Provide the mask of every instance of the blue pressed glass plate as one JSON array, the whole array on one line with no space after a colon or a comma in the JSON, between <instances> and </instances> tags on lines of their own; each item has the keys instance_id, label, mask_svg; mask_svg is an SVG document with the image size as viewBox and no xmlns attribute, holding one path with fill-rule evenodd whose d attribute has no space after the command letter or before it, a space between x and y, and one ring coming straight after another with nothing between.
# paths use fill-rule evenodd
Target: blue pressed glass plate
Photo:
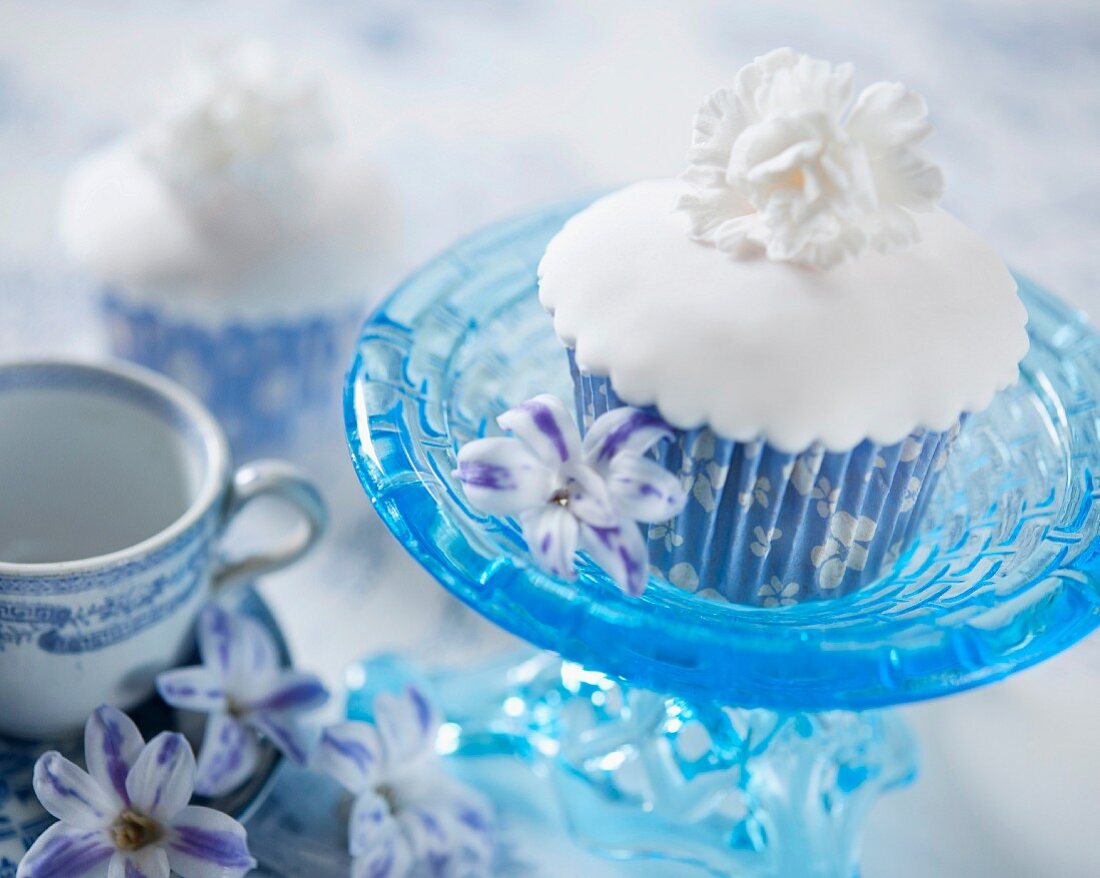
<instances>
[{"instance_id":1,"label":"blue pressed glass plate","mask_svg":"<svg viewBox=\"0 0 1100 878\"><path fill-rule=\"evenodd\" d=\"M708 601L654 577L642 598L628 598L595 566L583 560L574 583L550 577L534 567L514 521L484 516L469 507L452 473L458 446L495 428L493 418L510 406L540 392L572 395L566 356L537 300L535 268L547 242L583 201L537 211L480 232L428 264L396 290L365 324L345 389L346 430L356 470L377 511L414 556L453 593L493 621L532 643L641 686L731 704L789 709L864 708L934 697L1001 678L1060 651L1100 625L1100 508L1095 474L1100 472L1100 341L1080 315L1021 278L1032 343L1019 383L966 425L913 544L875 583L850 596L771 610Z\"/></svg>"}]
</instances>

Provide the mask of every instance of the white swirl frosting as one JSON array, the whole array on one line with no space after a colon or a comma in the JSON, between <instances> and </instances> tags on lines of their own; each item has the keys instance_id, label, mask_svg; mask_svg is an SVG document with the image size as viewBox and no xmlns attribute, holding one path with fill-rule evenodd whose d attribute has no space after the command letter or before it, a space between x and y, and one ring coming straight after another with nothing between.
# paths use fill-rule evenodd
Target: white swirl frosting
<instances>
[{"instance_id":1,"label":"white swirl frosting","mask_svg":"<svg viewBox=\"0 0 1100 878\"><path fill-rule=\"evenodd\" d=\"M833 65L783 47L759 57L739 71L732 87L718 90L708 97L697 114L685 179L691 187L678 204L690 217L690 236L741 259L763 253L769 259L828 269L857 256L869 246L881 252L898 251L919 240L918 226L910 212L934 210L943 193L941 169L927 160L918 147L932 133L923 97L897 83L879 82L865 88L850 108L853 70L850 64Z\"/></svg>"}]
</instances>

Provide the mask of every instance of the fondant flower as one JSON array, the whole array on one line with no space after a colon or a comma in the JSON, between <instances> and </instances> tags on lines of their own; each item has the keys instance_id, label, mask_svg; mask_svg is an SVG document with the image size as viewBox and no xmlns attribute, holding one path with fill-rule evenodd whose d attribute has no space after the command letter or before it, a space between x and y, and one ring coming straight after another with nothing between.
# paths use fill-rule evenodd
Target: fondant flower
<instances>
[{"instance_id":1,"label":"fondant flower","mask_svg":"<svg viewBox=\"0 0 1100 878\"><path fill-rule=\"evenodd\" d=\"M308 756L307 741L297 723L297 715L325 703L329 694L315 675L281 668L276 644L264 626L244 615L229 613L212 602L203 610L197 627L201 665L165 671L157 677L157 688L164 700L175 707L208 714L203 741L199 755L196 791L207 796L221 795L239 786L255 773L260 754L257 733L265 737L295 763L304 764Z\"/></svg>"},{"instance_id":2,"label":"fondant flower","mask_svg":"<svg viewBox=\"0 0 1100 878\"><path fill-rule=\"evenodd\" d=\"M691 219L691 236L740 258L764 252L769 259L829 268L855 256L869 246L884 252L906 247L920 238L911 212L932 210L942 197L943 181L941 170L926 159L918 148L932 131L923 97L896 83L878 82L863 90L850 111L852 65L832 65L785 48L762 55L738 71L733 86L710 94L697 114L686 179L693 187L679 202Z\"/></svg>"},{"instance_id":3,"label":"fondant flower","mask_svg":"<svg viewBox=\"0 0 1100 878\"><path fill-rule=\"evenodd\" d=\"M335 724L324 731L316 753L315 767L333 776L356 797L349 818L349 851L353 858L352 878L402 878L413 873L437 876L489 876L493 857L493 819L490 805L475 792L446 774L434 749L440 718L422 693L410 686L403 694L381 693L374 699L374 724L352 721Z\"/></svg>"},{"instance_id":4,"label":"fondant flower","mask_svg":"<svg viewBox=\"0 0 1100 878\"><path fill-rule=\"evenodd\" d=\"M331 126L325 112L319 83L301 71L298 64L260 41L240 41L218 46L194 58L182 69L161 101L157 116L140 135L143 156L171 182L192 185L203 175L251 174L248 183L275 186L278 181L259 174L266 168L286 169L302 152L330 142Z\"/></svg>"},{"instance_id":5,"label":"fondant flower","mask_svg":"<svg viewBox=\"0 0 1100 878\"><path fill-rule=\"evenodd\" d=\"M864 569L868 556L867 544L873 537L877 528L876 522L865 516L856 517L842 510L829 520L829 533L824 544L813 548L810 555L812 563L818 570L819 583L823 590L831 590L838 586L849 569L860 571Z\"/></svg>"},{"instance_id":6,"label":"fondant flower","mask_svg":"<svg viewBox=\"0 0 1100 878\"><path fill-rule=\"evenodd\" d=\"M653 445L673 434L660 418L632 407L615 408L596 419L581 442L577 427L559 399L542 394L500 415L498 424L515 435L472 440L459 450L456 473L472 506L491 514L517 517L525 539L538 564L552 574L570 579L575 576L574 554L580 546L629 594L639 595L646 587L648 563L645 542L636 522L654 523L666 521L681 512L687 496L678 478L644 456Z\"/></svg>"},{"instance_id":7,"label":"fondant flower","mask_svg":"<svg viewBox=\"0 0 1100 878\"><path fill-rule=\"evenodd\" d=\"M82 878L87 875L114 878L169 878L170 870L183 878L238 878L257 866L248 850L245 829L232 818L216 810L189 805L195 774L195 760L187 741L178 733L162 732L146 745L134 723L117 709L104 705L89 718L85 730L86 772L53 750L44 754L36 761L33 788L44 808L60 820L41 835L21 861L16 878Z\"/></svg>"}]
</instances>

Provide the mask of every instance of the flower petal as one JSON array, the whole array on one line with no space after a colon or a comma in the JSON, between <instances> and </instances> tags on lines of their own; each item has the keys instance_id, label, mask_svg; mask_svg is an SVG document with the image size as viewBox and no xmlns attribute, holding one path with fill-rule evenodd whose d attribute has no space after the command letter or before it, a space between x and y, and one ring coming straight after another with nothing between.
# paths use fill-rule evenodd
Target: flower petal
<instances>
[{"instance_id":1,"label":"flower petal","mask_svg":"<svg viewBox=\"0 0 1100 878\"><path fill-rule=\"evenodd\" d=\"M225 688L230 694L247 693L257 685L263 685L279 670L280 662L278 648L270 634L259 622L244 615L230 612L213 602L205 607L200 617L198 632L200 651L204 664L220 677Z\"/></svg>"},{"instance_id":2,"label":"flower petal","mask_svg":"<svg viewBox=\"0 0 1100 878\"><path fill-rule=\"evenodd\" d=\"M433 754L441 717L423 693L413 686L407 686L403 693L397 694L383 691L374 698L375 726L387 759L393 765L414 761L426 755Z\"/></svg>"},{"instance_id":3,"label":"flower petal","mask_svg":"<svg viewBox=\"0 0 1100 878\"><path fill-rule=\"evenodd\" d=\"M310 741L299 725L294 715L290 713L270 712L253 712L247 716L247 723L254 728L295 764L303 765L308 761L310 753Z\"/></svg>"},{"instance_id":4,"label":"flower petal","mask_svg":"<svg viewBox=\"0 0 1100 878\"><path fill-rule=\"evenodd\" d=\"M510 431L527 443L540 459L552 467L581 459L581 442L576 424L559 398L546 394L542 394L524 402L499 416L497 422L501 428Z\"/></svg>"},{"instance_id":5,"label":"flower petal","mask_svg":"<svg viewBox=\"0 0 1100 878\"><path fill-rule=\"evenodd\" d=\"M622 590L633 596L641 595L648 583L648 555L645 540L638 526L632 521L623 521L619 527L604 529L583 527L580 535L582 547L603 570L608 573Z\"/></svg>"},{"instance_id":6,"label":"flower petal","mask_svg":"<svg viewBox=\"0 0 1100 878\"><path fill-rule=\"evenodd\" d=\"M136 809L162 822L169 820L187 804L193 792L196 771L195 760L189 744L181 734L172 732L161 732L146 745L131 770L127 780L127 790L130 800Z\"/></svg>"},{"instance_id":7,"label":"flower petal","mask_svg":"<svg viewBox=\"0 0 1100 878\"><path fill-rule=\"evenodd\" d=\"M471 505L488 514L510 516L545 503L553 488L553 473L521 440L507 437L492 437L469 442L459 450L455 475L462 483L464 491Z\"/></svg>"},{"instance_id":8,"label":"flower petal","mask_svg":"<svg viewBox=\"0 0 1100 878\"><path fill-rule=\"evenodd\" d=\"M186 806L173 820L167 834L166 846L170 867L183 878L239 878L257 866L248 849L246 831L236 820L216 810L197 806Z\"/></svg>"},{"instance_id":9,"label":"flower petal","mask_svg":"<svg viewBox=\"0 0 1100 878\"><path fill-rule=\"evenodd\" d=\"M900 146L916 146L931 135L933 128L929 121L927 104L921 95L896 82L880 81L865 88L858 97L844 126L848 134L859 141L872 159Z\"/></svg>"},{"instance_id":10,"label":"flower petal","mask_svg":"<svg viewBox=\"0 0 1100 878\"><path fill-rule=\"evenodd\" d=\"M270 632L256 620L241 614L233 614L233 638L230 655L230 669L224 681L228 694L246 697L250 693L266 686L280 670L281 664L278 648Z\"/></svg>"},{"instance_id":11,"label":"flower petal","mask_svg":"<svg viewBox=\"0 0 1100 878\"><path fill-rule=\"evenodd\" d=\"M606 481L594 468L584 465L569 465L563 469L568 493L568 511L579 520L596 527L614 526L618 519Z\"/></svg>"},{"instance_id":12,"label":"flower petal","mask_svg":"<svg viewBox=\"0 0 1100 878\"><path fill-rule=\"evenodd\" d=\"M614 505L621 515L635 521L650 523L665 521L678 515L686 503L687 495L679 478L652 460L632 453L624 453L618 455L612 462L608 476L608 484Z\"/></svg>"},{"instance_id":13,"label":"flower petal","mask_svg":"<svg viewBox=\"0 0 1100 878\"><path fill-rule=\"evenodd\" d=\"M254 735L235 719L225 714L212 714L208 717L196 768L195 792L205 796L221 796L237 788L253 775L259 761L259 747Z\"/></svg>"},{"instance_id":14,"label":"flower petal","mask_svg":"<svg viewBox=\"0 0 1100 878\"><path fill-rule=\"evenodd\" d=\"M658 442L673 435L672 429L659 417L651 413L631 407L618 407L598 417L588 430L584 440L585 459L592 465L598 468L608 465L621 453L626 452L642 455Z\"/></svg>"},{"instance_id":15,"label":"flower petal","mask_svg":"<svg viewBox=\"0 0 1100 878\"><path fill-rule=\"evenodd\" d=\"M46 829L39 837L23 857L16 873L16 878L81 878L106 875L108 861L114 853L114 848L103 830L81 830L60 821Z\"/></svg>"},{"instance_id":16,"label":"flower petal","mask_svg":"<svg viewBox=\"0 0 1100 878\"><path fill-rule=\"evenodd\" d=\"M362 855L353 859L351 873L352 878L406 878L411 872L414 865L414 856L407 841L401 833L393 832L387 838L371 848Z\"/></svg>"},{"instance_id":17,"label":"flower petal","mask_svg":"<svg viewBox=\"0 0 1100 878\"><path fill-rule=\"evenodd\" d=\"M41 756L36 762L33 775L33 788L43 808L65 823L82 830L100 829L112 822L119 810L113 796L108 794L90 775L56 751L49 751Z\"/></svg>"},{"instance_id":18,"label":"flower petal","mask_svg":"<svg viewBox=\"0 0 1100 878\"><path fill-rule=\"evenodd\" d=\"M353 794L359 794L369 787L380 771L384 757L383 746L375 727L362 722L348 721L330 725L323 730L319 744L313 756L313 767L333 777Z\"/></svg>"},{"instance_id":19,"label":"flower petal","mask_svg":"<svg viewBox=\"0 0 1100 878\"><path fill-rule=\"evenodd\" d=\"M156 687L164 701L176 708L205 713L218 712L226 710L225 690L218 676L206 666L194 666L169 670L161 673L156 677Z\"/></svg>"},{"instance_id":20,"label":"flower petal","mask_svg":"<svg viewBox=\"0 0 1100 878\"><path fill-rule=\"evenodd\" d=\"M354 857L359 857L369 852L371 848L385 841L388 836L398 830L386 799L369 790L356 798L351 810L348 827L348 851Z\"/></svg>"},{"instance_id":21,"label":"flower petal","mask_svg":"<svg viewBox=\"0 0 1100 878\"><path fill-rule=\"evenodd\" d=\"M170 871L167 854L162 847L151 845L135 851L117 851L111 859L107 878L170 878Z\"/></svg>"},{"instance_id":22,"label":"flower petal","mask_svg":"<svg viewBox=\"0 0 1100 878\"><path fill-rule=\"evenodd\" d=\"M89 773L103 790L112 792L121 806L130 804L126 788L126 779L132 766L137 759L145 743L135 723L124 713L110 705L103 705L90 716L85 727L85 760Z\"/></svg>"},{"instance_id":23,"label":"flower petal","mask_svg":"<svg viewBox=\"0 0 1100 878\"><path fill-rule=\"evenodd\" d=\"M733 89L723 88L712 93L706 98L695 115L691 147L687 156L691 166L725 170L732 144L738 136L753 120L742 103Z\"/></svg>"},{"instance_id":24,"label":"flower petal","mask_svg":"<svg viewBox=\"0 0 1100 878\"><path fill-rule=\"evenodd\" d=\"M249 710L269 712L302 712L314 709L324 704L329 699L329 692L316 675L311 673L289 670L281 673L268 687L265 693L254 700L250 699L245 702Z\"/></svg>"},{"instance_id":25,"label":"flower petal","mask_svg":"<svg viewBox=\"0 0 1100 878\"><path fill-rule=\"evenodd\" d=\"M225 678L229 671L232 653L234 634L233 616L216 603L211 602L206 605L200 615L197 628L199 648L203 663Z\"/></svg>"},{"instance_id":26,"label":"flower petal","mask_svg":"<svg viewBox=\"0 0 1100 878\"><path fill-rule=\"evenodd\" d=\"M574 556L578 543L578 521L566 508L551 503L542 509L526 513L520 517L524 538L538 566L552 575L571 580L575 577Z\"/></svg>"}]
</instances>

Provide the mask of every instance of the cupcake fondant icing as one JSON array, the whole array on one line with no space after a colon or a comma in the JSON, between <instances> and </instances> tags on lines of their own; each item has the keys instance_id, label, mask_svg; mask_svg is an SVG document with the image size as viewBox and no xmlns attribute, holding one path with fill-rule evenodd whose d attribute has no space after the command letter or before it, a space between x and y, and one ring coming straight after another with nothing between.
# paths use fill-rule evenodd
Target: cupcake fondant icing
<instances>
[{"instance_id":1,"label":"cupcake fondant icing","mask_svg":"<svg viewBox=\"0 0 1100 878\"><path fill-rule=\"evenodd\" d=\"M579 414L586 422L617 405L650 407L678 431L660 461L680 474L692 497L679 517L649 528L650 561L657 571L681 587L740 602L773 606L848 593L869 581L912 534L960 426L1014 380L1027 347L1026 316L1011 275L990 245L937 205L943 179L919 148L930 131L921 97L893 83L875 83L851 101L852 70L779 49L743 68L733 86L709 97L698 115L688 170L681 179L644 181L604 197L571 219L549 245L539 269L541 299L571 356Z\"/></svg>"}]
</instances>

